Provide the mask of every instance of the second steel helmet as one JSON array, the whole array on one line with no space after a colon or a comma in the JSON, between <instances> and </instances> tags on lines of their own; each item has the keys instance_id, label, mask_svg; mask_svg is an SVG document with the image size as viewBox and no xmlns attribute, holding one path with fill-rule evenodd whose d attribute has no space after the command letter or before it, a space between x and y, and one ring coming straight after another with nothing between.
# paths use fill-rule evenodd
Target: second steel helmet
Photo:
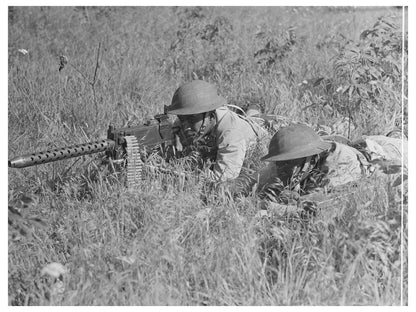
<instances>
[{"instance_id":1,"label":"second steel helmet","mask_svg":"<svg viewBox=\"0 0 416 312\"><path fill-rule=\"evenodd\" d=\"M266 161L284 161L306 157L318 154L330 148L332 143L323 141L317 133L311 128L302 124L297 124L282 128L273 136L270 142L268 154L264 156L261 160Z\"/></svg>"},{"instance_id":2,"label":"second steel helmet","mask_svg":"<svg viewBox=\"0 0 416 312\"><path fill-rule=\"evenodd\" d=\"M166 107L166 113L176 115L189 115L198 114L211 111L227 104L226 100L221 96L218 95L216 86L201 80L195 80L185 84L177 89L173 96L171 105Z\"/></svg>"}]
</instances>

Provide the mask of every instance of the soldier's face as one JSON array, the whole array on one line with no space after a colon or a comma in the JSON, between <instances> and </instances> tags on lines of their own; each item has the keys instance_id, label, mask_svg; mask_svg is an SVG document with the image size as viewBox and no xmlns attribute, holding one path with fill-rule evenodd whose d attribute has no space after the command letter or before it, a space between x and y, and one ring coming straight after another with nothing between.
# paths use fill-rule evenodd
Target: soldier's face
<instances>
[{"instance_id":1,"label":"soldier's face","mask_svg":"<svg viewBox=\"0 0 416 312\"><path fill-rule=\"evenodd\" d=\"M305 158L298 158L300 159L296 159L284 161L275 162L276 167L278 173L281 178L281 179L285 184L289 184L291 179L292 179L294 172L304 164Z\"/></svg>"},{"instance_id":2,"label":"soldier's face","mask_svg":"<svg viewBox=\"0 0 416 312\"><path fill-rule=\"evenodd\" d=\"M193 132L198 132L202 125L203 125L204 119L204 114L197 114L195 115L179 115L178 117L185 131L189 130Z\"/></svg>"},{"instance_id":3,"label":"soldier's face","mask_svg":"<svg viewBox=\"0 0 416 312\"><path fill-rule=\"evenodd\" d=\"M299 159L295 159L284 161L282 161L276 162L276 166L282 168L293 168L302 164L305 160L305 158L297 158Z\"/></svg>"},{"instance_id":4,"label":"soldier's face","mask_svg":"<svg viewBox=\"0 0 416 312\"><path fill-rule=\"evenodd\" d=\"M189 115L182 115L178 117L182 125L182 129L187 137L192 138L196 136L203 136L210 132L213 128L215 126L216 122L215 116L209 113L201 113L203 114Z\"/></svg>"}]
</instances>

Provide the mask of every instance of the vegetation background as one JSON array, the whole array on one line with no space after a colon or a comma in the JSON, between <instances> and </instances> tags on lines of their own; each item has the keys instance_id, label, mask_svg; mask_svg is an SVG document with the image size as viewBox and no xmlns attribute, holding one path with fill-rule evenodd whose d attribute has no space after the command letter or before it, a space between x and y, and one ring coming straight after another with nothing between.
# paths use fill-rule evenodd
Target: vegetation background
<instances>
[{"instance_id":1,"label":"vegetation background","mask_svg":"<svg viewBox=\"0 0 416 312\"><path fill-rule=\"evenodd\" d=\"M8 169L9 217L8 280L9 305L398 305L407 303L407 194L402 198L390 181L361 181L354 192L346 192L342 200L321 210L313 220L304 221L285 215L258 219L259 201L253 196L237 200L229 197L226 189L212 193L195 176L183 182L178 177L149 173L146 182L135 192L125 189L122 183L100 166L96 156L85 157L24 169ZM8 157L103 138L110 122L120 126L138 124L163 111L163 106L169 104L174 91L183 82L198 78L215 83L230 103L244 108L251 104L258 104L264 112L284 116L292 120L330 126L341 117L352 117L355 129L349 136L356 138L363 134L384 134L396 128L407 130L407 29L402 33L403 10L392 7L8 7ZM20 219L9 212L20 211ZM374 191L366 191L368 183ZM402 93L405 105L402 111Z\"/></svg>"}]
</instances>

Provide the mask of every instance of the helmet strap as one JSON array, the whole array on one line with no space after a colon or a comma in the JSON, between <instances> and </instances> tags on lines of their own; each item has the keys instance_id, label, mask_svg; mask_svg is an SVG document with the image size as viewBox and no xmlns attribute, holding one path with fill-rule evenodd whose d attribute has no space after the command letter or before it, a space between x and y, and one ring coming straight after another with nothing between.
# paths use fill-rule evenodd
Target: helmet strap
<instances>
[{"instance_id":1,"label":"helmet strap","mask_svg":"<svg viewBox=\"0 0 416 312\"><path fill-rule=\"evenodd\" d=\"M206 136L209 134L205 132L207 125L206 117L207 119L207 116L210 120L215 118L215 124L219 123L218 122L218 118L214 110L207 113L205 112L203 116L203 120L202 124L199 129L197 133L195 134L193 142L194 144L200 141ZM209 129L208 132L211 132L211 129Z\"/></svg>"},{"instance_id":2,"label":"helmet strap","mask_svg":"<svg viewBox=\"0 0 416 312\"><path fill-rule=\"evenodd\" d=\"M302 166L296 166L294 167L292 172L292 176L290 180L289 188L292 190L299 191L300 187L300 183L307 177L310 171L311 163L312 156L307 156Z\"/></svg>"},{"instance_id":3,"label":"helmet strap","mask_svg":"<svg viewBox=\"0 0 416 312\"><path fill-rule=\"evenodd\" d=\"M309 173L311 168L311 164L312 156L308 156L305 161L304 165L301 171L301 177L299 183L300 183L307 177Z\"/></svg>"},{"instance_id":4,"label":"helmet strap","mask_svg":"<svg viewBox=\"0 0 416 312\"><path fill-rule=\"evenodd\" d=\"M194 138L193 142L195 143L201 140L205 135L205 131L206 127L205 122L206 117L206 113L204 111L203 115L203 119L202 124L199 129Z\"/></svg>"}]
</instances>

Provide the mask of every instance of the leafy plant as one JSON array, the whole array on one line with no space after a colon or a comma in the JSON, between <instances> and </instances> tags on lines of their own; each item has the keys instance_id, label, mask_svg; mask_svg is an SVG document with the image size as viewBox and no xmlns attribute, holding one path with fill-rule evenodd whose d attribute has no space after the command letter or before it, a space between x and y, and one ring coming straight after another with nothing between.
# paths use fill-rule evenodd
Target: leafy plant
<instances>
[{"instance_id":1,"label":"leafy plant","mask_svg":"<svg viewBox=\"0 0 416 312\"><path fill-rule=\"evenodd\" d=\"M401 112L402 76L404 74L404 94L407 94L407 77L406 72L402 65L402 56L406 69L407 59L407 34L402 34L401 28L389 18L380 17L372 27L361 32L359 41L348 40L343 36L339 35L340 40L332 39L327 42L331 45L336 44L336 55L332 58L333 74L304 80L299 84L299 99L306 104L303 110L314 110L319 116L320 120L324 121L326 117L348 117L353 123L354 128L361 125L361 133L385 134L396 128L401 128L401 114L407 115L407 111ZM375 124L371 121L382 119L382 123ZM324 45L320 42L318 48L321 49ZM385 115L393 117L386 120ZM405 39L403 47L403 35ZM357 137L359 133L353 133Z\"/></svg>"},{"instance_id":2,"label":"leafy plant","mask_svg":"<svg viewBox=\"0 0 416 312\"><path fill-rule=\"evenodd\" d=\"M257 32L256 37L257 39L261 40L263 47L254 53L254 58L256 59L257 63L261 64L264 68L268 68L273 64L277 63L287 57L291 52L293 47L296 43L296 36L295 27L291 26L277 34L271 31L261 31Z\"/></svg>"},{"instance_id":3,"label":"leafy plant","mask_svg":"<svg viewBox=\"0 0 416 312\"><path fill-rule=\"evenodd\" d=\"M226 17L222 16L211 17L207 8L195 7L193 8L175 9L175 13L179 20L179 25L176 34L176 39L171 42L170 49L171 53L167 59L169 69L174 75L182 74L187 80L192 79L212 79L217 80L219 76L223 74L225 68L234 62L232 59L228 60L232 39L233 25Z\"/></svg>"},{"instance_id":4,"label":"leafy plant","mask_svg":"<svg viewBox=\"0 0 416 312\"><path fill-rule=\"evenodd\" d=\"M342 49L334 61L334 68L337 80L340 85L338 90L341 96L338 102L334 103L336 108L341 114L351 116L352 114L356 115L371 111L373 107L381 111L385 111L391 108L392 103L397 105L400 100L396 95L401 93L401 79L403 70L401 62L403 53L407 58L407 50L402 45L402 37L403 35L399 26L393 22L385 18L380 18L373 27L362 32L358 43L349 43Z\"/></svg>"}]
</instances>

